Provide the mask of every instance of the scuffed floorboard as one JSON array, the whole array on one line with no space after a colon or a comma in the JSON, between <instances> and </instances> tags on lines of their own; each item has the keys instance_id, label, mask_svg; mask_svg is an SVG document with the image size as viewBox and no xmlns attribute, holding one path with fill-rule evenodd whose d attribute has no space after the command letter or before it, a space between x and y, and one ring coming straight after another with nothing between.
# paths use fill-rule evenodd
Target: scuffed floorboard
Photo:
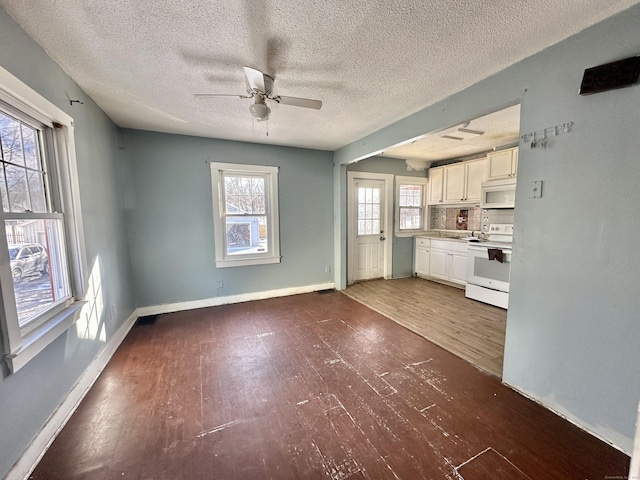
<instances>
[{"instance_id":1,"label":"scuffed floorboard","mask_svg":"<svg viewBox=\"0 0 640 480\"><path fill-rule=\"evenodd\" d=\"M152 324L132 331L30 478L34 479L63 480L298 479L355 480L385 479L516 480L600 479L626 475L629 458L500 384L495 378L339 292L320 295L310 294L162 315Z\"/></svg>"}]
</instances>

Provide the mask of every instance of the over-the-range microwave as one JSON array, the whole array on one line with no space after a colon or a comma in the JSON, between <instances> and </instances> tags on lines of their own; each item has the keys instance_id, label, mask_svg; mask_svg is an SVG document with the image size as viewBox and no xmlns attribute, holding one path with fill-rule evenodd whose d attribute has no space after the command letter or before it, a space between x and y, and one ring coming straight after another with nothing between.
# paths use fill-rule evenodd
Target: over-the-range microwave
<instances>
[{"instance_id":1,"label":"over-the-range microwave","mask_svg":"<svg viewBox=\"0 0 640 480\"><path fill-rule=\"evenodd\" d=\"M514 208L516 185L516 178L508 178L510 179L488 181L481 184L482 197L481 200L481 206L483 209L510 208Z\"/></svg>"}]
</instances>

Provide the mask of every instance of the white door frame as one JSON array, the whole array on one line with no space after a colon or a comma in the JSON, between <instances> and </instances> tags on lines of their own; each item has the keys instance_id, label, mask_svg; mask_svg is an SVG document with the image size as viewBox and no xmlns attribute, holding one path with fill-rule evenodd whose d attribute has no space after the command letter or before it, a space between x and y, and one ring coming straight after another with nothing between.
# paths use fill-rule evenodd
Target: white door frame
<instances>
[{"instance_id":1,"label":"white door frame","mask_svg":"<svg viewBox=\"0 0 640 480\"><path fill-rule=\"evenodd\" d=\"M637 421L636 424L636 430L631 458L630 468L628 478L630 480L636 480L640 479L640 404L639 404Z\"/></svg>"},{"instance_id":2,"label":"white door frame","mask_svg":"<svg viewBox=\"0 0 640 480\"><path fill-rule=\"evenodd\" d=\"M353 237L355 231L352 227L355 223L356 219L354 214L355 209L352 203L356 198L355 191L355 187L357 179L383 181L385 189L384 200L385 201L383 235L387 238L384 242L384 280L392 277L392 263L393 223L394 175L364 172L348 171L347 174L347 245L347 284L353 284L353 272L355 271L356 257L354 248L356 243Z\"/></svg>"}]
</instances>

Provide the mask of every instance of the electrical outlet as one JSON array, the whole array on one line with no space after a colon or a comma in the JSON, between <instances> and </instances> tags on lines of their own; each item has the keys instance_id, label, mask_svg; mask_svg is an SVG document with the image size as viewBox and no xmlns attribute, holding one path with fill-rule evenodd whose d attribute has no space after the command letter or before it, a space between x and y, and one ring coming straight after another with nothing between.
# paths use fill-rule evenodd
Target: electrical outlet
<instances>
[{"instance_id":1,"label":"electrical outlet","mask_svg":"<svg viewBox=\"0 0 640 480\"><path fill-rule=\"evenodd\" d=\"M325 273L331 273L331 267L330 265L326 265L325 268Z\"/></svg>"},{"instance_id":2,"label":"electrical outlet","mask_svg":"<svg viewBox=\"0 0 640 480\"><path fill-rule=\"evenodd\" d=\"M224 283L222 279L218 279L220 280L216 280L215 285L216 283L216 288L222 288L224 287Z\"/></svg>"}]
</instances>

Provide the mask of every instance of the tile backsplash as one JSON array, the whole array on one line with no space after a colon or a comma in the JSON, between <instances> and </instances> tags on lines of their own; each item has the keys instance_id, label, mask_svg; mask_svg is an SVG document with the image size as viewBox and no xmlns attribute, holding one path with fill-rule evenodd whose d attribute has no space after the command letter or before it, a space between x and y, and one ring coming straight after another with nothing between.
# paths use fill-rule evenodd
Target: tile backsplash
<instances>
[{"instance_id":1,"label":"tile backsplash","mask_svg":"<svg viewBox=\"0 0 640 480\"><path fill-rule=\"evenodd\" d=\"M482 211L480 207L449 207L431 206L429 209L430 224L429 228L433 230L480 230L481 226L481 213Z\"/></svg>"}]
</instances>

